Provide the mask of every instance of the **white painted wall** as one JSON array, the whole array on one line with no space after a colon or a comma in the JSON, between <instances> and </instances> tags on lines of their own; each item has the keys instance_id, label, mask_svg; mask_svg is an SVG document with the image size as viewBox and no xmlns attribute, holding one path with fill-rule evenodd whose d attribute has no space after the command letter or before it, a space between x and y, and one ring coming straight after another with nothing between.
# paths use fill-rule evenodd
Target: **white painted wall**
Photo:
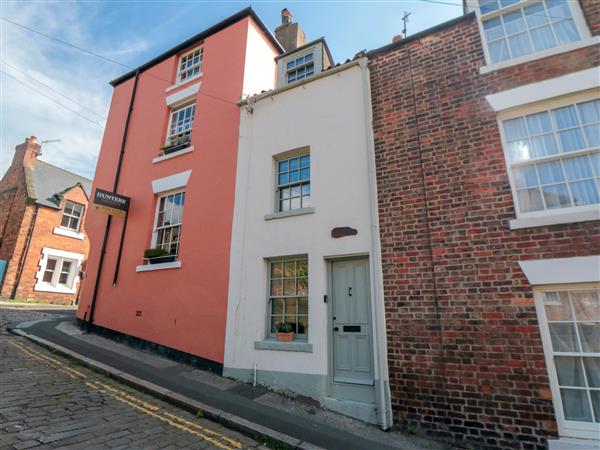
<instances>
[{"instance_id":1,"label":"white painted wall","mask_svg":"<svg viewBox=\"0 0 600 450\"><path fill-rule=\"evenodd\" d=\"M367 143L369 138L365 110L366 88L361 66L355 65L346 69L256 101L253 105L253 114L242 111L232 240L225 362L225 368L252 369L256 362L259 370L325 375L328 370L328 351L327 334L329 330L327 307L322 296L327 293L326 257L364 253L373 256ZM267 315L267 258L297 254L309 254L309 325L308 342L313 345L313 353L307 353L254 349L254 342L265 339ZM275 155L305 146L310 146L311 164L311 205L316 211L312 214L266 221L264 216L274 212L275 184ZM348 225L358 230L358 236L331 239L331 228Z\"/></svg>"},{"instance_id":2,"label":"white painted wall","mask_svg":"<svg viewBox=\"0 0 600 450\"><path fill-rule=\"evenodd\" d=\"M277 54L262 35L251 20L249 22L246 46L246 53L243 84L242 91L243 95L254 95L266 90L275 88L276 64L274 60Z\"/></svg>"}]
</instances>

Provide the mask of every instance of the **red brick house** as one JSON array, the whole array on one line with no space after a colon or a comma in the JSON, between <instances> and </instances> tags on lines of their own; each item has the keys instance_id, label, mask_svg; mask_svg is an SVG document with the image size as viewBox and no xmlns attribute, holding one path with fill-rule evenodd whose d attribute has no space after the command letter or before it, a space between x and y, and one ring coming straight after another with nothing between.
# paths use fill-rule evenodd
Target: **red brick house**
<instances>
[{"instance_id":1,"label":"red brick house","mask_svg":"<svg viewBox=\"0 0 600 450\"><path fill-rule=\"evenodd\" d=\"M469 3L469 14L368 53L370 69L391 394L395 418L431 433L460 440L481 449L588 449L600 446L600 99L600 2L594 0L533 2L482 0Z\"/></svg>"},{"instance_id":2,"label":"red brick house","mask_svg":"<svg viewBox=\"0 0 600 450\"><path fill-rule=\"evenodd\" d=\"M0 280L0 297L20 300L67 304L75 302L79 290L80 276L88 254L89 242L83 226L91 187L90 180L37 159L42 149L36 137L32 136L16 147L12 163L0 183Z\"/></svg>"}]
</instances>

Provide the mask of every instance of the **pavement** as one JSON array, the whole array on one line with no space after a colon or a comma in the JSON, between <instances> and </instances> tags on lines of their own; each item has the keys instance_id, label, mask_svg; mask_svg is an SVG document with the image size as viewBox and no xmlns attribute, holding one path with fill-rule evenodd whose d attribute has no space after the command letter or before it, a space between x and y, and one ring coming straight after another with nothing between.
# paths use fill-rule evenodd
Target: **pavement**
<instances>
[{"instance_id":1,"label":"pavement","mask_svg":"<svg viewBox=\"0 0 600 450\"><path fill-rule=\"evenodd\" d=\"M138 391L85 367L73 360L56 355L24 338L7 333L5 324L10 320L44 320L60 318L62 314L2 309L0 313L0 417L0 448L4 450L13 449L115 449L119 448L154 449L204 449L239 450L245 449L268 450L260 442L209 420L192 414L164 401Z\"/></svg>"},{"instance_id":2,"label":"pavement","mask_svg":"<svg viewBox=\"0 0 600 450\"><path fill-rule=\"evenodd\" d=\"M133 348L95 334L83 333L76 324L73 311L29 311L43 316L31 318L25 312L12 308L10 331L95 369L96 377L101 372L119 382L142 391L162 401L180 408L179 413L201 411L203 416L216 426L220 426L219 433L241 433L253 439L243 443L249 448L262 442L273 448L302 448L306 450L326 449L355 450L438 450L455 448L449 445L394 431L385 432L376 427L321 408L315 401L274 392L262 386L255 387L164 358L156 354ZM134 442L124 448L144 448ZM6 343L1 341L3 351ZM0 400L0 415L3 408Z\"/></svg>"}]
</instances>

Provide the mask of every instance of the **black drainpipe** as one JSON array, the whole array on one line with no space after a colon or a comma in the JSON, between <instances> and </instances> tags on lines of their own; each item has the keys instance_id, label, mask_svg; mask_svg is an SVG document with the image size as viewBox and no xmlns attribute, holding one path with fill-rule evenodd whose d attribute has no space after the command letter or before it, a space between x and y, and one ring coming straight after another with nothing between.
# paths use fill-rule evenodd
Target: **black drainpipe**
<instances>
[{"instance_id":1,"label":"black drainpipe","mask_svg":"<svg viewBox=\"0 0 600 450\"><path fill-rule=\"evenodd\" d=\"M98 268L90 310L89 320L87 326L87 330L91 331L93 325L93 321L99 285L102 271L107 242L110 230L112 217L110 214L107 219L107 220ZM128 134L128 130L138 83L139 75L139 69L135 75L134 83L131 97L122 140L119 158L112 192L116 193L118 185L125 149Z\"/></svg>"},{"instance_id":2,"label":"black drainpipe","mask_svg":"<svg viewBox=\"0 0 600 450\"><path fill-rule=\"evenodd\" d=\"M39 205L35 204L35 208L31 222L28 231L26 239L24 251L20 260L16 280L12 290L10 298L15 299L22 275L23 269L27 258L31 240L34 230L38 213Z\"/></svg>"},{"instance_id":3,"label":"black drainpipe","mask_svg":"<svg viewBox=\"0 0 600 450\"><path fill-rule=\"evenodd\" d=\"M421 139L421 133L418 112L416 90L413 66L410 47L406 52L408 59L409 71L412 94L413 112L415 123L419 163L420 169L420 180L423 196L425 215L426 230L428 242L428 251L431 262L431 273L434 305L438 331L438 342L440 354L441 382L445 395L448 396L446 385L446 362L443 335L443 327L440 309L434 257L433 250L433 243L430 212L425 172ZM448 417L448 413L444 410L446 417Z\"/></svg>"}]
</instances>

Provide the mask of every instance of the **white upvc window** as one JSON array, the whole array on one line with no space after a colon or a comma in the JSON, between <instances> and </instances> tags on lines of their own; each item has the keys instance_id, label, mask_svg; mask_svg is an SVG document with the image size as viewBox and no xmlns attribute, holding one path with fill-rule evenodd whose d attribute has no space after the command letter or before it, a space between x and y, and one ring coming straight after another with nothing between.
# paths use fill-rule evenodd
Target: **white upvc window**
<instances>
[{"instance_id":1,"label":"white upvc window","mask_svg":"<svg viewBox=\"0 0 600 450\"><path fill-rule=\"evenodd\" d=\"M75 293L77 284L79 280L79 272L84 255L50 248L45 248L41 251L43 256L39 264L39 270L36 275L37 282L33 289L39 291L62 293Z\"/></svg>"},{"instance_id":2,"label":"white upvc window","mask_svg":"<svg viewBox=\"0 0 600 450\"><path fill-rule=\"evenodd\" d=\"M480 18L486 56L489 64L498 63L571 44L591 37L577 1L557 0L479 0L478 16Z\"/></svg>"},{"instance_id":3,"label":"white upvc window","mask_svg":"<svg viewBox=\"0 0 600 450\"><path fill-rule=\"evenodd\" d=\"M600 439L600 284L566 285L539 287L534 292L545 356L560 435L567 437Z\"/></svg>"},{"instance_id":4,"label":"white upvc window","mask_svg":"<svg viewBox=\"0 0 600 450\"><path fill-rule=\"evenodd\" d=\"M560 212L599 211L600 195L600 102L595 95L590 98L590 94L580 94L577 96L548 102L544 105L531 107L521 111L514 111L500 116L503 143L515 205L518 217L538 217Z\"/></svg>"},{"instance_id":5,"label":"white upvc window","mask_svg":"<svg viewBox=\"0 0 600 450\"><path fill-rule=\"evenodd\" d=\"M275 336L277 324L284 322L290 323L297 339L307 339L308 333L308 257L302 257L294 257L274 259L269 261L269 294L268 298L269 306L269 336Z\"/></svg>"},{"instance_id":6,"label":"white upvc window","mask_svg":"<svg viewBox=\"0 0 600 450\"><path fill-rule=\"evenodd\" d=\"M179 249L183 210L185 195L184 191L163 194L158 199L157 204L152 246L154 248L160 248L165 251L170 255L178 255Z\"/></svg>"},{"instance_id":7,"label":"white upvc window","mask_svg":"<svg viewBox=\"0 0 600 450\"><path fill-rule=\"evenodd\" d=\"M177 78L179 84L202 75L203 47L200 47L182 55L179 60Z\"/></svg>"},{"instance_id":8,"label":"white upvc window","mask_svg":"<svg viewBox=\"0 0 600 450\"><path fill-rule=\"evenodd\" d=\"M79 230L84 210L84 205L67 200L63 211L63 215L61 221L61 226L77 232Z\"/></svg>"},{"instance_id":9,"label":"white upvc window","mask_svg":"<svg viewBox=\"0 0 600 450\"><path fill-rule=\"evenodd\" d=\"M287 84L302 80L313 76L315 72L314 57L314 53L313 52L297 57L286 62L286 82Z\"/></svg>"},{"instance_id":10,"label":"white upvc window","mask_svg":"<svg viewBox=\"0 0 600 450\"><path fill-rule=\"evenodd\" d=\"M171 109L166 142L166 147L184 146L190 143L191 141L193 125L195 114L195 102Z\"/></svg>"},{"instance_id":11,"label":"white upvc window","mask_svg":"<svg viewBox=\"0 0 600 450\"><path fill-rule=\"evenodd\" d=\"M310 184L310 154L302 154L291 158L281 159L277 161L277 183L276 187L277 207L277 212L282 212L309 207L311 191Z\"/></svg>"}]
</instances>

